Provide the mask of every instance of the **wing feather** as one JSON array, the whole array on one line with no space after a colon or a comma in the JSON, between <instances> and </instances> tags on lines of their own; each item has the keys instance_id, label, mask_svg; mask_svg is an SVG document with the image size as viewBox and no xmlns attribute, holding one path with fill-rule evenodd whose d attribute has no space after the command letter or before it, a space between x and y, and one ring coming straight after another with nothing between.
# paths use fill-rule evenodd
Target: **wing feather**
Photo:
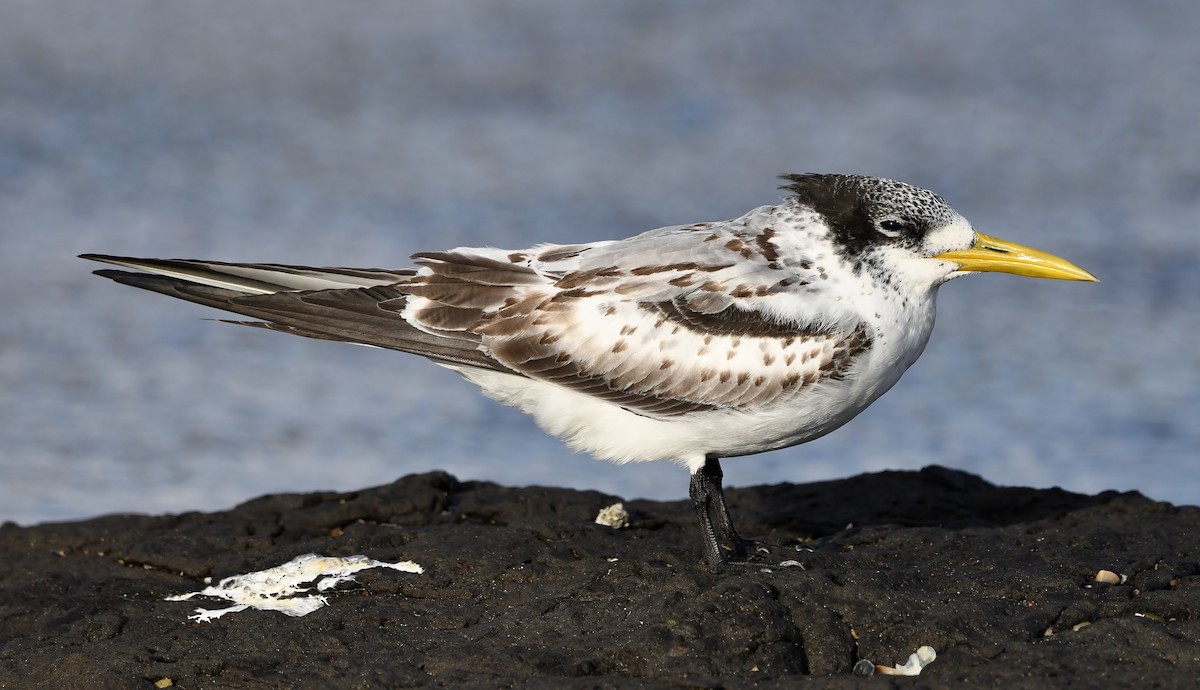
<instances>
[{"instance_id":1,"label":"wing feather","mask_svg":"<svg viewBox=\"0 0 1200 690\"><path fill-rule=\"evenodd\" d=\"M83 258L206 285L250 293L263 294L292 290L314 290L353 287L367 287L391 284L411 276L416 272L411 269L394 270L350 268L318 268L278 264L252 264L173 259L149 259L84 253Z\"/></svg>"},{"instance_id":2,"label":"wing feather","mask_svg":"<svg viewBox=\"0 0 1200 690\"><path fill-rule=\"evenodd\" d=\"M267 294L251 294L187 281L181 278L101 269L97 274L122 283L262 320L264 324L244 323L314 338L370 345L418 354L438 361L508 371L480 350L478 336L471 340L431 335L406 323L397 308L406 296L393 287L349 288L311 292L279 292Z\"/></svg>"},{"instance_id":3,"label":"wing feather","mask_svg":"<svg viewBox=\"0 0 1200 690\"><path fill-rule=\"evenodd\" d=\"M245 264L85 255L93 259L148 272L97 271L114 280L262 320L251 325L317 338L353 342L406 351L451 364L485 368L544 381L611 402L640 415L663 418L710 410L753 410L786 401L804 388L841 378L872 345L871 334L857 318L820 296L818 271L805 256L788 256L776 242L774 208L764 207L732 221L665 228L621 241L562 246L544 245L521 251L467 248L413 255L418 268L396 270L304 267L275 264Z\"/></svg>"},{"instance_id":4,"label":"wing feather","mask_svg":"<svg viewBox=\"0 0 1200 690\"><path fill-rule=\"evenodd\" d=\"M415 323L433 326L433 319L421 315L463 303L482 310L458 321L478 320L467 329L481 336L481 348L501 364L518 373L598 397L645 416L668 417L704 410L756 408L782 402L804 387L841 378L872 342L863 324L843 319L786 318L800 299L810 302L804 314L832 313L807 286L817 279L816 269L797 265L783 272L777 248L756 224L732 222L662 229L620 242L575 246L560 252L553 249L479 256L464 250L424 255L423 273L399 286L414 295L407 313ZM506 287L476 284L473 275L492 275L506 260L505 270L516 270L523 276ZM472 283L472 299L441 295L458 279ZM559 263L542 261L539 257L554 257Z\"/></svg>"}]
</instances>

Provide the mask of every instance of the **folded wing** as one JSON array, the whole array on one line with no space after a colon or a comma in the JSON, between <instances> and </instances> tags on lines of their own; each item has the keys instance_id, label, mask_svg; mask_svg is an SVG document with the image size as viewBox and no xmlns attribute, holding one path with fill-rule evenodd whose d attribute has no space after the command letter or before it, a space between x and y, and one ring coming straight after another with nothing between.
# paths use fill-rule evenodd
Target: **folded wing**
<instances>
[{"instance_id":1,"label":"folded wing","mask_svg":"<svg viewBox=\"0 0 1200 690\"><path fill-rule=\"evenodd\" d=\"M872 342L862 323L807 319L804 314L827 314L804 264L785 268L769 237L745 238L746 222L665 228L623 241L576 245L545 245L528 250L462 249L415 255L418 268L396 270L310 267L84 255L91 259L145 272L103 270L96 273L120 282L261 320L240 323L315 338L365 344L413 353L450 366L483 368L545 381L602 399L647 417L668 417L708 410L745 410L774 405L810 385L841 378Z\"/></svg>"}]
</instances>

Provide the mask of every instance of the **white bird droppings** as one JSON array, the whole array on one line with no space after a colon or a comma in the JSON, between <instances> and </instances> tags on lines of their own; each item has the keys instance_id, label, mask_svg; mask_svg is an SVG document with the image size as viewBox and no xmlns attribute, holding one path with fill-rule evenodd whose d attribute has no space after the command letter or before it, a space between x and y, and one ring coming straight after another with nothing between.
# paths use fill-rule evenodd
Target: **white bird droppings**
<instances>
[{"instance_id":1,"label":"white bird droppings","mask_svg":"<svg viewBox=\"0 0 1200 690\"><path fill-rule=\"evenodd\" d=\"M353 573L369 568L384 567L406 572L421 574L424 568L412 561L392 563L374 560L361 555L345 557L333 557L316 554L305 554L279 566L260 571L227 577L214 586L209 586L200 591L167 597L167 601L185 601L197 596L218 598L233 602L233 606L222 609L198 609L188 618L199 622L207 622L228 614L251 608L278 611L294 617L303 616L325 606L328 600L320 594L312 594L314 584L317 591L324 592L343 582L355 580Z\"/></svg>"}]
</instances>

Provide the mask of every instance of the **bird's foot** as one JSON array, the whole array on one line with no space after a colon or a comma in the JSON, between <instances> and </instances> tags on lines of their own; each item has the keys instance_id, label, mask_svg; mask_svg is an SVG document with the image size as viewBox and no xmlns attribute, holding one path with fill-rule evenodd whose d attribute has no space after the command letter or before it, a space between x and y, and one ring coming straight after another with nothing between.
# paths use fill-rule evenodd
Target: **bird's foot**
<instances>
[{"instance_id":1,"label":"bird's foot","mask_svg":"<svg viewBox=\"0 0 1200 690\"><path fill-rule=\"evenodd\" d=\"M771 544L757 540L743 538L739 536L734 543L734 547L731 550L729 557L735 559L749 561L764 559L770 559L777 547Z\"/></svg>"},{"instance_id":2,"label":"bird's foot","mask_svg":"<svg viewBox=\"0 0 1200 690\"><path fill-rule=\"evenodd\" d=\"M731 546L722 549L723 562L709 564L717 569L727 568L764 570L768 571L787 568L805 568L799 560L787 558L788 554L795 551L793 547L779 546L756 540L746 539L739 536Z\"/></svg>"}]
</instances>

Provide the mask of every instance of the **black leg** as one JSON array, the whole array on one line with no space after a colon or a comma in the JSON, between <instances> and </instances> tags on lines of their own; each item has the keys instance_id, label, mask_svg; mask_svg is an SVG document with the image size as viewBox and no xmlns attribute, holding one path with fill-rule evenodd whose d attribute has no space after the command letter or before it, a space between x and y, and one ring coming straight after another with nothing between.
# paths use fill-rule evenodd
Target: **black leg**
<instances>
[{"instance_id":1,"label":"black leg","mask_svg":"<svg viewBox=\"0 0 1200 690\"><path fill-rule=\"evenodd\" d=\"M733 524L723 490L723 471L717 458L707 458L704 469L704 475L707 483L710 500L710 506L714 514L715 522L714 526L718 539L730 546L736 546L742 540Z\"/></svg>"},{"instance_id":2,"label":"black leg","mask_svg":"<svg viewBox=\"0 0 1200 690\"><path fill-rule=\"evenodd\" d=\"M705 544L706 556L709 565L713 567L721 567L726 563L726 559L721 541L715 529L711 515L711 509L713 505L712 484L709 477L710 465L715 463L718 472L720 472L719 463L714 459L706 460L706 464L692 474L689 489L689 496L701 525L702 535ZM719 479L716 486L720 486Z\"/></svg>"},{"instance_id":3,"label":"black leg","mask_svg":"<svg viewBox=\"0 0 1200 690\"><path fill-rule=\"evenodd\" d=\"M755 565L747 560L748 556L759 549L759 543L741 538L734 526L723 491L723 472L717 457L706 458L705 464L692 475L689 490L689 495L701 526L708 563L713 567L721 567L727 565Z\"/></svg>"}]
</instances>

